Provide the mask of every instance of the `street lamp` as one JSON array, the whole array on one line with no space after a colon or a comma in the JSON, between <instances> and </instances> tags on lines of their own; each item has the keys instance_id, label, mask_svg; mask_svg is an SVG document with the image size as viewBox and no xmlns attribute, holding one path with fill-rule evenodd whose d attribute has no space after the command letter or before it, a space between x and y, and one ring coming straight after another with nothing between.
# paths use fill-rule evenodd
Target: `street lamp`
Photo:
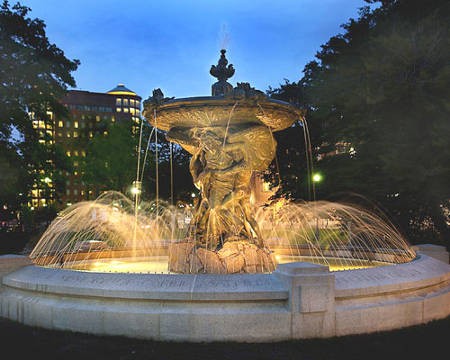
<instances>
[{"instance_id":1,"label":"street lamp","mask_svg":"<svg viewBox=\"0 0 450 360\"><path fill-rule=\"evenodd\" d=\"M142 191L142 182L140 181L133 181L133 183L131 189L131 193L135 196L139 195Z\"/></svg>"},{"instance_id":2,"label":"street lamp","mask_svg":"<svg viewBox=\"0 0 450 360\"><path fill-rule=\"evenodd\" d=\"M312 173L312 179L313 183L320 183L323 179L323 178L322 174L318 173L314 173L313 175Z\"/></svg>"}]
</instances>

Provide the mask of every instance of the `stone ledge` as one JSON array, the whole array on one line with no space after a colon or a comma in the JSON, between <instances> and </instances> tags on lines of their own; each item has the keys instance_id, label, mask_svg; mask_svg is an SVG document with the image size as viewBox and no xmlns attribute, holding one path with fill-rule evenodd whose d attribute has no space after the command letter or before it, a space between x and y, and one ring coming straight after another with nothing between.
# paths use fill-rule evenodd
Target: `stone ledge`
<instances>
[{"instance_id":1,"label":"stone ledge","mask_svg":"<svg viewBox=\"0 0 450 360\"><path fill-rule=\"evenodd\" d=\"M9 287L47 293L110 298L160 300L220 301L283 300L288 299L288 291L278 279L268 274L206 275L139 274L97 273L82 272L60 269L53 269L34 266L29 266L7 276L3 280L3 284Z\"/></svg>"},{"instance_id":2,"label":"stone ledge","mask_svg":"<svg viewBox=\"0 0 450 360\"><path fill-rule=\"evenodd\" d=\"M344 271L335 273L336 279L336 298L364 297L382 295L387 293L404 292L411 290L433 286L439 284L443 284L450 281L450 265L449 265L425 255L420 255L417 259L408 263L367 269L363 269Z\"/></svg>"}]
</instances>

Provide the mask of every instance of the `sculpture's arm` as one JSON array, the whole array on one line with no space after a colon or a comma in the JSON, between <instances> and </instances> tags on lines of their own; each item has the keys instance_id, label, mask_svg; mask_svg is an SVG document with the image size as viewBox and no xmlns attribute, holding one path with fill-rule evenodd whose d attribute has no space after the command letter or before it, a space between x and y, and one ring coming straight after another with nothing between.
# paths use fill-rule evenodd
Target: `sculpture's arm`
<instances>
[{"instance_id":1,"label":"sculpture's arm","mask_svg":"<svg viewBox=\"0 0 450 360\"><path fill-rule=\"evenodd\" d=\"M169 130L166 134L166 140L174 142L180 145L193 155L195 152L194 148L199 147L199 143L197 139L193 138L191 135L191 131L187 129L174 127Z\"/></svg>"},{"instance_id":2,"label":"sculpture's arm","mask_svg":"<svg viewBox=\"0 0 450 360\"><path fill-rule=\"evenodd\" d=\"M270 129L268 127L261 125L252 125L247 128L233 133L229 133L227 137L227 142L230 143L235 143L240 142L244 139L248 141L253 138L261 136L266 137L271 135Z\"/></svg>"}]
</instances>

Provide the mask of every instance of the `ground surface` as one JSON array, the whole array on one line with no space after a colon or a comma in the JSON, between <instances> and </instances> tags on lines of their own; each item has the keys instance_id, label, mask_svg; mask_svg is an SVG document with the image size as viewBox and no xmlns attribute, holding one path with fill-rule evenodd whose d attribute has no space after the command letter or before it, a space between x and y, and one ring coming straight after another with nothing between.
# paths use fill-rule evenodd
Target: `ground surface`
<instances>
[{"instance_id":1,"label":"ground surface","mask_svg":"<svg viewBox=\"0 0 450 360\"><path fill-rule=\"evenodd\" d=\"M306 340L264 344L237 344L229 343L197 344L147 341L118 337L101 337L77 333L53 331L29 327L4 319L0 318L0 360L38 359L89 360L118 359L122 360L143 359L157 359L172 360L183 359L210 360L227 359L231 360L244 359L249 360L258 359L333 360L337 359L354 360L418 359L429 360L449 358L450 334L450 317L444 320L435 321L428 324L390 332L328 339Z\"/></svg>"}]
</instances>

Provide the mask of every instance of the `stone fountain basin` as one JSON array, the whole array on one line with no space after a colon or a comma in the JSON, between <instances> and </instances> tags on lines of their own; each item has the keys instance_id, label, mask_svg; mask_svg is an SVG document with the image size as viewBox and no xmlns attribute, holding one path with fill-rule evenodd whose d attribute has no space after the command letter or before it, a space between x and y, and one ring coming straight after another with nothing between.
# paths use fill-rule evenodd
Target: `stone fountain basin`
<instances>
[{"instance_id":1,"label":"stone fountain basin","mask_svg":"<svg viewBox=\"0 0 450 360\"><path fill-rule=\"evenodd\" d=\"M145 114L151 124L160 129L166 131L174 127L185 127L190 128L199 127L230 126L249 124L263 124L269 127L273 131L279 131L288 128L297 120L301 120L303 112L299 109L288 103L273 99L266 98L259 101L247 99L235 99L226 97L222 97L204 96L206 97L198 97L182 98L168 101L158 108L155 119L152 114Z\"/></svg>"},{"instance_id":2,"label":"stone fountain basin","mask_svg":"<svg viewBox=\"0 0 450 360\"><path fill-rule=\"evenodd\" d=\"M337 336L388 330L422 323L450 316L450 265L425 255L420 255L412 262L396 265L331 273L326 266L302 262L279 265L273 274L196 275L98 273L46 268L33 265L24 267L3 277L3 283L0 289L0 315L28 325L61 330L69 330L104 335L119 335L146 339L188 341L228 341L251 342L277 341L304 338Z\"/></svg>"}]
</instances>

